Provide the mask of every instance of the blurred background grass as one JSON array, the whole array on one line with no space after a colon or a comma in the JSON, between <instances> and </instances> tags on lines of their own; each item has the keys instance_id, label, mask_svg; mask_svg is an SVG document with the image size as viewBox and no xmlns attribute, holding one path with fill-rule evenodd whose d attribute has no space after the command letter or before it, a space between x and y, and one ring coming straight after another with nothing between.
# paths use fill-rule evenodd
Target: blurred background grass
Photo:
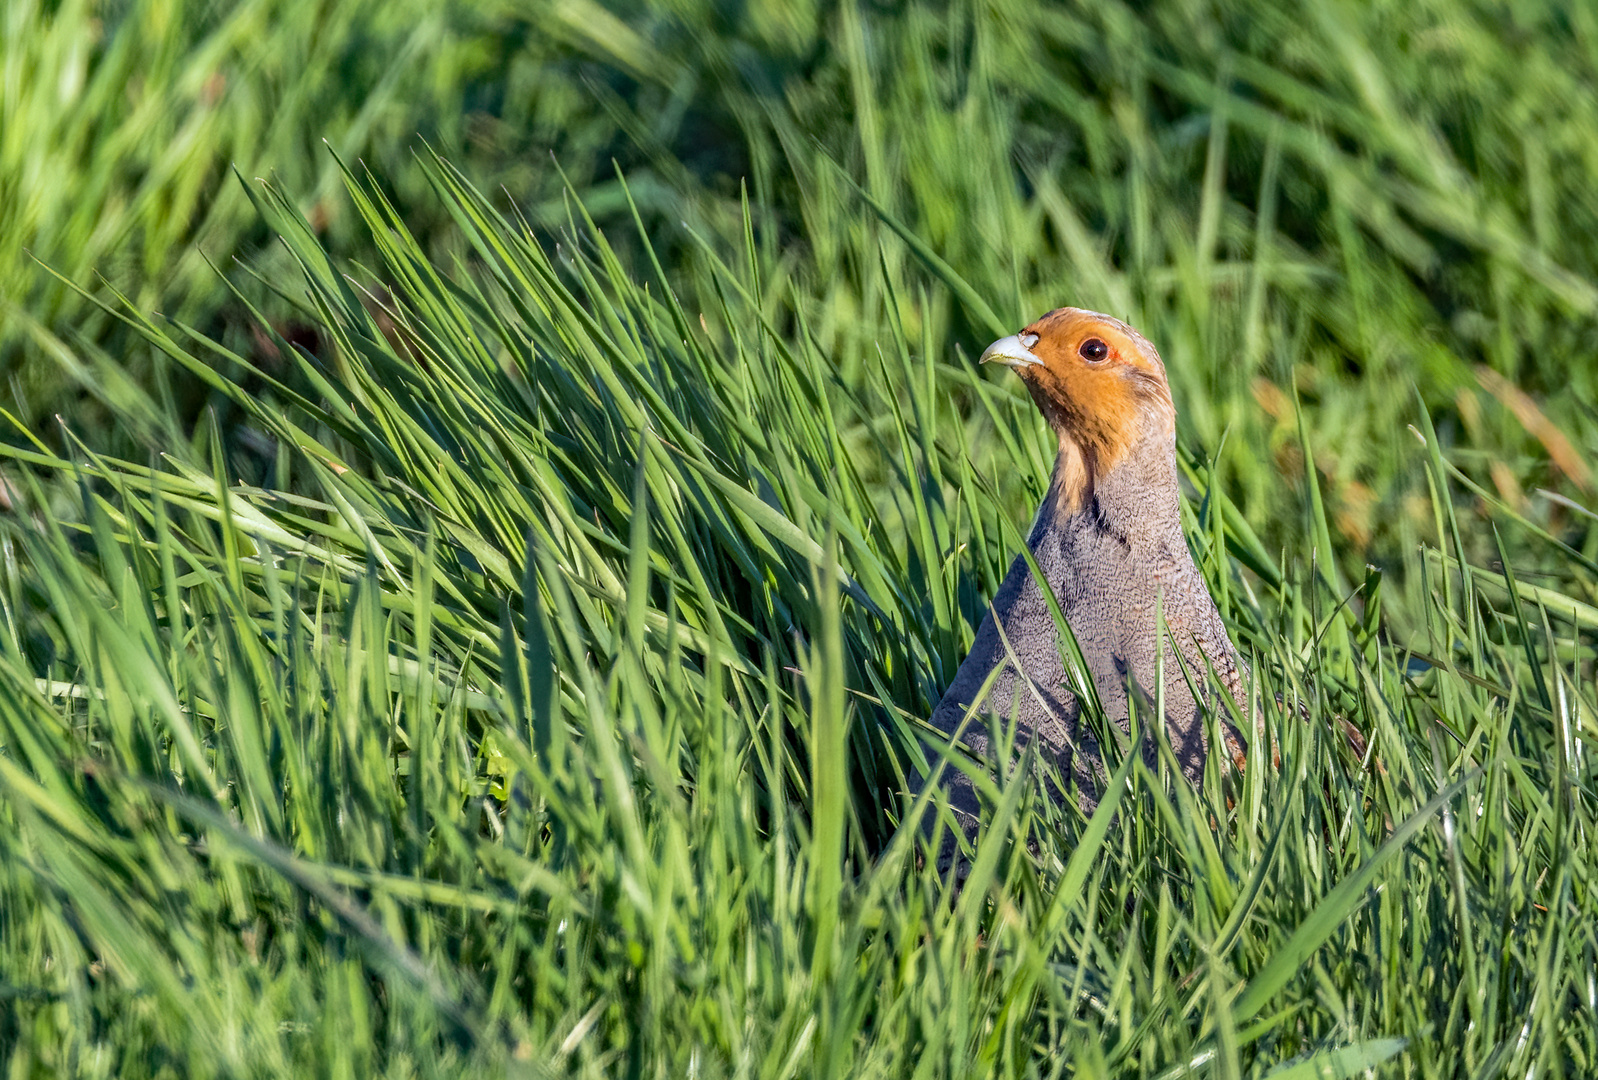
<instances>
[{"instance_id":1,"label":"blurred background grass","mask_svg":"<svg viewBox=\"0 0 1598 1080\"><path fill-rule=\"evenodd\" d=\"M1593 528L1598 16L1554 3L1263 4L453 3L282 0L14 3L0 39L0 345L12 424L0 604L1 1034L19 1071L127 1074L566 1072L695 1075L893 1074L1350 1075L1388 1059L1403 1076L1581 1074L1595 1067L1591 812L1598 534ZM892 843L899 773L1042 489L1050 450L1023 395L969 360L991 338L1062 302L1107 310L1142 328L1164 353L1181 415L1191 542L1267 700L1303 701L1312 725L1271 714L1246 781L1193 792L1131 762L1124 829L1081 821L1014 776L1001 782L976 886L957 901ZM1362 762L1339 734L1347 720L1374 748Z\"/></svg>"},{"instance_id":2,"label":"blurred background grass","mask_svg":"<svg viewBox=\"0 0 1598 1080\"><path fill-rule=\"evenodd\" d=\"M1109 310L1143 327L1168 355L1188 440L1211 449L1230 431L1232 482L1252 521L1287 522L1297 502L1280 497L1303 471L1290 400L1304 399L1340 547L1350 565L1396 552L1423 517L1401 451L1415 382L1471 477L1517 511L1559 529L1569 512L1534 491L1582 492L1590 483L1598 231L1596 17L1583 5L1515 3L1149 5L694 3L601 6L588 0L525 4L147 0L18 3L6 6L0 146L0 358L17 415L37 425L57 412L96 428L99 416L60 366L108 355L138 373L143 347L44 269L93 288L99 274L141 306L183 320L252 355L252 325L206 265L244 256L278 275L287 263L233 176L276 175L338 257L371 261L322 141L380 176L430 255L458 251L461 238L428 199L414 155L419 136L545 229L566 220L558 162L602 227L626 219L612 162L619 164L669 266L693 227L734 229L740 183L747 180L765 244L817 288L814 328L849 382L869 359L873 329L858 318L865 271L852 261L883 228L847 184L852 177L1016 323L1063 302ZM985 332L937 300L930 311L970 351ZM270 319L291 317L257 289Z\"/></svg>"}]
</instances>

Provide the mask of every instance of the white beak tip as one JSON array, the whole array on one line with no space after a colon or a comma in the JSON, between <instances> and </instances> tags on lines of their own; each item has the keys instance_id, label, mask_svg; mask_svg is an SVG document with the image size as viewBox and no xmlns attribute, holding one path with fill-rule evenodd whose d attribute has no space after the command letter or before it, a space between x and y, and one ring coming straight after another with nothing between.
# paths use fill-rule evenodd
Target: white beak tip
<instances>
[{"instance_id":1,"label":"white beak tip","mask_svg":"<svg viewBox=\"0 0 1598 1080\"><path fill-rule=\"evenodd\" d=\"M985 349L979 359L979 363L997 362L1013 368L1018 368L1034 365L1042 365L1042 361L1021 342L1019 335L1011 335L994 342Z\"/></svg>"}]
</instances>

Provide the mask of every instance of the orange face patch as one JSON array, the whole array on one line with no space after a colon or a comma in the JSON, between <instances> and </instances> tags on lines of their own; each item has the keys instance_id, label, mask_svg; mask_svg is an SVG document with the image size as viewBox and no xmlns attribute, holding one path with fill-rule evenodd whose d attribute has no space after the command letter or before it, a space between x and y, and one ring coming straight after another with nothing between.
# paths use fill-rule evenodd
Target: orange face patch
<instances>
[{"instance_id":1,"label":"orange face patch","mask_svg":"<svg viewBox=\"0 0 1598 1080\"><path fill-rule=\"evenodd\" d=\"M1108 315L1072 308L1057 308L1033 322L1017 336L1040 363L1015 367L1042 412L1059 434L1077 444L1090 471L1100 474L1122 459L1134 444L1157 427L1161 435L1174 431L1174 414L1163 364L1155 348L1134 329Z\"/></svg>"},{"instance_id":2,"label":"orange face patch","mask_svg":"<svg viewBox=\"0 0 1598 1080\"><path fill-rule=\"evenodd\" d=\"M1068 512L1083 506L1096 480L1117 464L1143 439L1151 435L1167 440L1174 438L1174 413L1163 364L1155 348L1137 331L1110 316L1074 308L1059 308L1039 318L1015 336L995 341L981 358L1004 363L1016 371L1059 438L1060 453L1052 486L1061 509Z\"/></svg>"}]
</instances>

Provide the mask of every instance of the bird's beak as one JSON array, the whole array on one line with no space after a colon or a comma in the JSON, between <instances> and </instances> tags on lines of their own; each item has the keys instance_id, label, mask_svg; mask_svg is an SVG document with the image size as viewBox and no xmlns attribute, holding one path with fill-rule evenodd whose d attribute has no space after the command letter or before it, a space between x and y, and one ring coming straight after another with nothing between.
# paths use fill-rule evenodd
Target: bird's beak
<instances>
[{"instance_id":1,"label":"bird's beak","mask_svg":"<svg viewBox=\"0 0 1598 1080\"><path fill-rule=\"evenodd\" d=\"M1042 365L1043 362L1022 343L1019 335L1011 335L994 342L985 349L979 359L979 363L997 362L1013 368L1019 368L1032 365Z\"/></svg>"}]
</instances>

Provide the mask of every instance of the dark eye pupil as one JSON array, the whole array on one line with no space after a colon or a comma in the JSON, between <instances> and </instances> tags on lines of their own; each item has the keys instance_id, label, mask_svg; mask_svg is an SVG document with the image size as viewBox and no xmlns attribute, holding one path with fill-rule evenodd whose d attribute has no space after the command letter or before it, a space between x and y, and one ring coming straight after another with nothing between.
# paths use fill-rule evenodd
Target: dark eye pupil
<instances>
[{"instance_id":1,"label":"dark eye pupil","mask_svg":"<svg viewBox=\"0 0 1598 1080\"><path fill-rule=\"evenodd\" d=\"M1098 362L1103 360L1107 357L1109 350L1105 342L1096 338L1090 338L1081 344L1079 348L1079 354L1085 359L1092 362Z\"/></svg>"}]
</instances>

